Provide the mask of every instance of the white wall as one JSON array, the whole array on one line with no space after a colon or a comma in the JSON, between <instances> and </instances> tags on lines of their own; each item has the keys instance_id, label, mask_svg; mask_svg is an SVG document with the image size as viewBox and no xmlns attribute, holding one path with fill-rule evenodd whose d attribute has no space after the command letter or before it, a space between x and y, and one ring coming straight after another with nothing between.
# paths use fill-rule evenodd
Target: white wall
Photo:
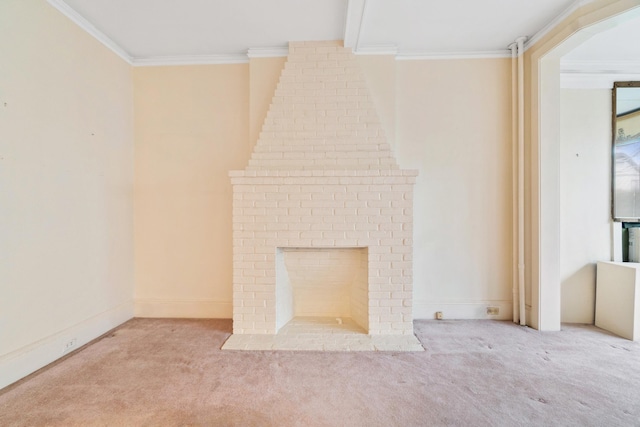
<instances>
[{"instance_id":1,"label":"white wall","mask_svg":"<svg viewBox=\"0 0 640 427\"><path fill-rule=\"evenodd\" d=\"M611 147L611 91L607 89L562 89L561 97L560 218L560 223L561 312L562 322L594 323L596 272L596 261L611 260L610 181Z\"/></svg>"},{"instance_id":2,"label":"white wall","mask_svg":"<svg viewBox=\"0 0 640 427\"><path fill-rule=\"evenodd\" d=\"M62 356L67 343L74 349L132 317L133 281L132 183L133 179L132 83L130 66L42 0L1 0L0 5L0 221L0 388Z\"/></svg>"}]
</instances>

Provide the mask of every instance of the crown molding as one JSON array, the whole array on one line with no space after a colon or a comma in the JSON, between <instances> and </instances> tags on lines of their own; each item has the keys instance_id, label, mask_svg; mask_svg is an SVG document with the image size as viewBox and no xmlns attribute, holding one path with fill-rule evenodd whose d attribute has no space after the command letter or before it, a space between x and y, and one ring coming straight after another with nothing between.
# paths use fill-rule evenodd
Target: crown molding
<instances>
[{"instance_id":1,"label":"crown molding","mask_svg":"<svg viewBox=\"0 0 640 427\"><path fill-rule=\"evenodd\" d=\"M568 89L612 89L614 81L627 81L640 80L640 60L617 61L595 60L561 60L560 68L561 78L561 87Z\"/></svg>"},{"instance_id":2,"label":"crown molding","mask_svg":"<svg viewBox=\"0 0 640 427\"><path fill-rule=\"evenodd\" d=\"M381 44L377 45L370 45L361 47L354 49L353 53L357 55L396 55L398 51L398 47L394 44Z\"/></svg>"},{"instance_id":3,"label":"crown molding","mask_svg":"<svg viewBox=\"0 0 640 427\"><path fill-rule=\"evenodd\" d=\"M129 64L133 64L133 58L126 51L110 38L94 26L62 0L46 0L49 4L69 19L104 45Z\"/></svg>"},{"instance_id":4,"label":"crown molding","mask_svg":"<svg viewBox=\"0 0 640 427\"><path fill-rule=\"evenodd\" d=\"M614 61L604 60L572 60L562 59L560 66L562 73L585 74L585 73L594 74L640 74L640 60L618 60Z\"/></svg>"},{"instance_id":5,"label":"crown molding","mask_svg":"<svg viewBox=\"0 0 640 427\"><path fill-rule=\"evenodd\" d=\"M192 65L232 64L248 63L249 59L246 54L220 54L218 55L189 55L171 56L137 57L133 58L132 63L133 66L169 66Z\"/></svg>"},{"instance_id":6,"label":"crown molding","mask_svg":"<svg viewBox=\"0 0 640 427\"><path fill-rule=\"evenodd\" d=\"M495 51L460 52L406 52L398 53L396 57L397 60L427 60L450 59L486 59L507 58L511 58L511 54L510 50L497 50Z\"/></svg>"},{"instance_id":7,"label":"crown molding","mask_svg":"<svg viewBox=\"0 0 640 427\"><path fill-rule=\"evenodd\" d=\"M247 51L247 57L251 59L252 58L282 57L288 56L288 47L267 47L265 48L249 48Z\"/></svg>"},{"instance_id":8,"label":"crown molding","mask_svg":"<svg viewBox=\"0 0 640 427\"><path fill-rule=\"evenodd\" d=\"M534 45L546 35L553 29L577 10L584 6L597 0L575 0L570 6L548 23L525 42L524 51L528 50L528 48Z\"/></svg>"},{"instance_id":9,"label":"crown molding","mask_svg":"<svg viewBox=\"0 0 640 427\"><path fill-rule=\"evenodd\" d=\"M585 74L573 73L561 73L560 78L560 85L562 89L613 89L613 83L617 81L640 81L640 73L633 74L613 73Z\"/></svg>"}]
</instances>

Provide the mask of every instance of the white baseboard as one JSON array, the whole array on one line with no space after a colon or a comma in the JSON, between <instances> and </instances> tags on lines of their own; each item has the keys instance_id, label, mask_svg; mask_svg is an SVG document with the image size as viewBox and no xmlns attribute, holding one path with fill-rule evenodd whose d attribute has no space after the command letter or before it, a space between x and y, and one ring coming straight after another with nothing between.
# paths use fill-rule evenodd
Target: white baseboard
<instances>
[{"instance_id":1,"label":"white baseboard","mask_svg":"<svg viewBox=\"0 0 640 427\"><path fill-rule=\"evenodd\" d=\"M137 298L135 301L135 317L156 318L217 318L228 319L232 318L232 301L221 301L206 299L151 299Z\"/></svg>"},{"instance_id":2,"label":"white baseboard","mask_svg":"<svg viewBox=\"0 0 640 427\"><path fill-rule=\"evenodd\" d=\"M130 319L133 318L133 301L122 304L45 338L0 357L0 389L13 383L75 350Z\"/></svg>"},{"instance_id":3,"label":"white baseboard","mask_svg":"<svg viewBox=\"0 0 640 427\"><path fill-rule=\"evenodd\" d=\"M217 318L228 319L232 318L232 302L203 299L148 299L140 298L135 300L135 317L156 318ZM485 319L508 320L512 319L512 300L488 300L469 302L448 302L418 301L414 300L413 315L415 319L435 319L435 312L442 311L445 319ZM499 307L499 315L486 315L487 306Z\"/></svg>"},{"instance_id":4,"label":"white baseboard","mask_svg":"<svg viewBox=\"0 0 640 427\"><path fill-rule=\"evenodd\" d=\"M443 319L483 319L506 320L512 320L512 300L488 300L469 302L443 302L425 301L413 300L413 313L414 319L434 319L436 312L443 312ZM490 306L499 308L499 315L487 315L487 308Z\"/></svg>"}]
</instances>

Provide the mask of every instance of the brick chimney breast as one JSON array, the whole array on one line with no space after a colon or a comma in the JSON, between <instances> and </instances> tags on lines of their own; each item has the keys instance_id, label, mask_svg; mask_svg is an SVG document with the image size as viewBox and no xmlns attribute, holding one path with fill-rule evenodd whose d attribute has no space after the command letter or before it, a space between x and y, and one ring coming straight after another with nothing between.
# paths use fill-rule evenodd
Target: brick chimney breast
<instances>
[{"instance_id":1,"label":"brick chimney breast","mask_svg":"<svg viewBox=\"0 0 640 427\"><path fill-rule=\"evenodd\" d=\"M364 250L367 282L352 294L352 319L370 335L413 334L412 299L412 270L413 188L418 171L400 170L384 134L362 72L352 52L338 41L323 42L291 42L287 59L249 164L244 171L230 171L233 193L233 334L275 334L294 314L292 302L276 273L284 264L277 257L296 248L307 249L356 248Z\"/></svg>"},{"instance_id":2,"label":"brick chimney breast","mask_svg":"<svg viewBox=\"0 0 640 427\"><path fill-rule=\"evenodd\" d=\"M291 42L289 48L289 55L278 84L273 99L247 170L336 170L398 169L380 123L363 75L350 49L342 47L339 42Z\"/></svg>"}]
</instances>

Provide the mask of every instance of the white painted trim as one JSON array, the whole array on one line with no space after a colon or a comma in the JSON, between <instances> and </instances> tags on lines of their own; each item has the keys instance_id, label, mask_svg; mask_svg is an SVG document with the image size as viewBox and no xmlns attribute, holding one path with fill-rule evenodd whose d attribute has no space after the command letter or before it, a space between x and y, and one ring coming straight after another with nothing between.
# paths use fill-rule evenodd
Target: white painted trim
<instances>
[{"instance_id":1,"label":"white painted trim","mask_svg":"<svg viewBox=\"0 0 640 427\"><path fill-rule=\"evenodd\" d=\"M615 61L599 60L571 60L561 59L561 73L598 73L621 74L640 74L640 60L630 60L626 61L622 60Z\"/></svg>"},{"instance_id":2,"label":"white painted trim","mask_svg":"<svg viewBox=\"0 0 640 427\"><path fill-rule=\"evenodd\" d=\"M247 52L248 59L255 58L278 57L287 57L289 52L288 47L267 47L265 48L249 48Z\"/></svg>"},{"instance_id":3,"label":"white painted trim","mask_svg":"<svg viewBox=\"0 0 640 427\"><path fill-rule=\"evenodd\" d=\"M538 262L531 266L532 273L531 278L532 287L531 294L533 319L529 325L541 331L559 331L561 327L561 285L560 262L560 207L561 203L560 190L560 97L560 55L558 51L551 50L537 60L538 72L538 162L531 167L538 169L537 186L537 200L531 204L536 211L532 216L532 222L537 222L532 233L538 236L538 244L536 249Z\"/></svg>"},{"instance_id":4,"label":"white painted trim","mask_svg":"<svg viewBox=\"0 0 640 427\"><path fill-rule=\"evenodd\" d=\"M488 300L468 302L459 302L441 301L443 302L413 300L413 315L414 319L435 319L435 313L439 311L443 313L443 319L483 319L506 320L512 320L513 301L509 300ZM499 315L486 315L486 308L489 306L495 306L499 307Z\"/></svg>"},{"instance_id":5,"label":"white painted trim","mask_svg":"<svg viewBox=\"0 0 640 427\"><path fill-rule=\"evenodd\" d=\"M134 312L136 317L157 318L219 318L228 319L232 318L232 301L221 301L210 299L165 299L143 298L136 298Z\"/></svg>"},{"instance_id":6,"label":"white painted trim","mask_svg":"<svg viewBox=\"0 0 640 427\"><path fill-rule=\"evenodd\" d=\"M561 60L561 88L568 89L612 89L614 81L627 81L640 80L640 61L611 61L589 60Z\"/></svg>"},{"instance_id":7,"label":"white painted trim","mask_svg":"<svg viewBox=\"0 0 640 427\"><path fill-rule=\"evenodd\" d=\"M548 23L541 29L526 41L524 51L526 51L530 47L534 45L546 35L577 10L586 5L597 0L575 0L570 6Z\"/></svg>"},{"instance_id":8,"label":"white painted trim","mask_svg":"<svg viewBox=\"0 0 640 427\"><path fill-rule=\"evenodd\" d=\"M137 57L132 59L132 65L137 66L168 66L191 65L227 64L249 63L249 57L245 54L217 54L215 55L190 55L147 57Z\"/></svg>"},{"instance_id":9,"label":"white painted trim","mask_svg":"<svg viewBox=\"0 0 640 427\"><path fill-rule=\"evenodd\" d=\"M49 4L76 24L128 63L132 65L132 57L120 46L115 42L74 10L62 0L46 0Z\"/></svg>"},{"instance_id":10,"label":"white painted trim","mask_svg":"<svg viewBox=\"0 0 640 427\"><path fill-rule=\"evenodd\" d=\"M587 73L561 73L561 78L560 83L562 89L613 89L613 82L620 81L640 81L640 73L636 74L624 74L602 73L591 74Z\"/></svg>"},{"instance_id":11,"label":"white painted trim","mask_svg":"<svg viewBox=\"0 0 640 427\"><path fill-rule=\"evenodd\" d=\"M366 0L349 0L348 2L345 20L344 37L343 36L344 43L344 47L351 48L355 48L358 42L363 22L365 5Z\"/></svg>"},{"instance_id":12,"label":"white painted trim","mask_svg":"<svg viewBox=\"0 0 640 427\"><path fill-rule=\"evenodd\" d=\"M52 335L0 357L0 389L13 383L38 370L106 333L110 330L133 318L134 306L131 300ZM65 351L65 345L75 339L73 346Z\"/></svg>"},{"instance_id":13,"label":"white painted trim","mask_svg":"<svg viewBox=\"0 0 640 427\"><path fill-rule=\"evenodd\" d=\"M356 50L354 50L354 54L359 55L396 55L398 51L397 45L393 44L381 44L379 45L371 45L360 47Z\"/></svg>"},{"instance_id":14,"label":"white painted trim","mask_svg":"<svg viewBox=\"0 0 640 427\"><path fill-rule=\"evenodd\" d=\"M399 60L428 60L451 59L484 59L507 58L511 58L511 54L510 50L506 49L504 50L488 51L466 52L401 52L397 54L396 59Z\"/></svg>"}]
</instances>

